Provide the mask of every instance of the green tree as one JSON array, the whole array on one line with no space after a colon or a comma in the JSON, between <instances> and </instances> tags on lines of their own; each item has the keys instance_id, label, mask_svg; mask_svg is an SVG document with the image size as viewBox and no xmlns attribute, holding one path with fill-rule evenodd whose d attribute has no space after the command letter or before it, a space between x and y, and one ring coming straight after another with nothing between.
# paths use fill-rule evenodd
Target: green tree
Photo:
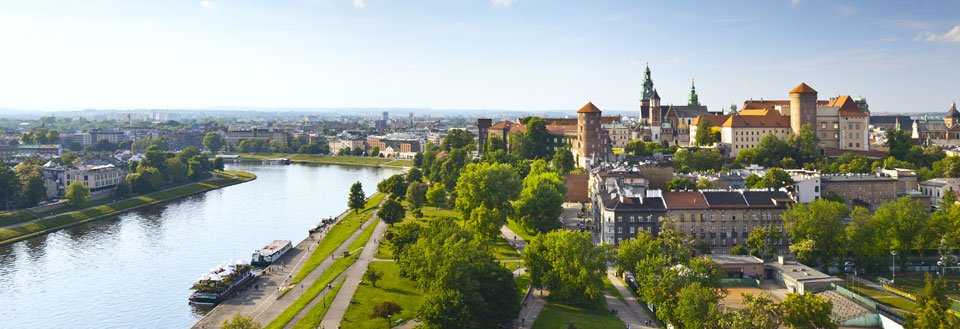
<instances>
[{"instance_id":1,"label":"green tree","mask_svg":"<svg viewBox=\"0 0 960 329\"><path fill-rule=\"evenodd\" d=\"M219 152L223 148L224 144L223 136L215 132L209 132L204 135L202 142L203 147L209 151L213 153Z\"/></svg>"},{"instance_id":2,"label":"green tree","mask_svg":"<svg viewBox=\"0 0 960 329\"><path fill-rule=\"evenodd\" d=\"M348 198L348 207L353 210L357 213L365 206L365 201L366 197L364 191L363 193L362 184L358 181L351 185Z\"/></svg>"},{"instance_id":3,"label":"green tree","mask_svg":"<svg viewBox=\"0 0 960 329\"><path fill-rule=\"evenodd\" d=\"M539 117L534 116L529 118L525 124L525 130L520 141L522 142L521 151L521 157L524 159L546 159L552 154L551 151L550 135L546 128L546 121Z\"/></svg>"},{"instance_id":4,"label":"green tree","mask_svg":"<svg viewBox=\"0 0 960 329\"><path fill-rule=\"evenodd\" d=\"M910 329L941 328L956 328L960 327L960 319L948 312L950 304L950 299L946 296L947 285L942 277L934 278L928 273L925 274L925 285L922 293L918 295L916 303L917 307L914 311L906 316L905 328Z\"/></svg>"},{"instance_id":5,"label":"green tree","mask_svg":"<svg viewBox=\"0 0 960 329\"><path fill-rule=\"evenodd\" d=\"M408 203L412 209L418 209L422 207L426 201L427 186L419 181L414 181L409 184L405 195L405 199Z\"/></svg>"},{"instance_id":6,"label":"green tree","mask_svg":"<svg viewBox=\"0 0 960 329\"><path fill-rule=\"evenodd\" d=\"M695 282L684 287L679 291L678 302L676 309L676 314L678 321L682 328L707 328L714 327L719 321L720 314L719 305L719 301L721 297L716 288L710 287L703 287L700 282Z\"/></svg>"},{"instance_id":7,"label":"green tree","mask_svg":"<svg viewBox=\"0 0 960 329\"><path fill-rule=\"evenodd\" d=\"M701 178L697 181L696 186L696 188L701 190L704 189L712 189L713 185L711 181L706 178Z\"/></svg>"},{"instance_id":8,"label":"green tree","mask_svg":"<svg viewBox=\"0 0 960 329\"><path fill-rule=\"evenodd\" d=\"M152 148L156 148L158 150L164 150L168 149L168 145L166 141L162 139L158 138L148 138L144 139L139 139L135 141L131 144L131 148L132 152L137 153L144 153L148 151Z\"/></svg>"},{"instance_id":9,"label":"green tree","mask_svg":"<svg viewBox=\"0 0 960 329\"><path fill-rule=\"evenodd\" d=\"M674 155L674 162L680 172L687 172L692 171L696 172L709 171L719 171L722 167L724 163L724 159L718 150L714 149L678 149Z\"/></svg>"},{"instance_id":10,"label":"green tree","mask_svg":"<svg viewBox=\"0 0 960 329\"><path fill-rule=\"evenodd\" d=\"M788 294L782 304L782 308L784 312L783 324L792 329L805 329L809 328L818 329L834 329L839 327L831 318L832 309L833 305L831 301L820 296L807 292L803 294L793 293Z\"/></svg>"},{"instance_id":11,"label":"green tree","mask_svg":"<svg viewBox=\"0 0 960 329\"><path fill-rule=\"evenodd\" d=\"M671 191L683 191L687 190L689 191L696 190L697 184L691 180L686 178L680 177L673 177L667 184L667 189Z\"/></svg>"},{"instance_id":12,"label":"green tree","mask_svg":"<svg viewBox=\"0 0 960 329\"><path fill-rule=\"evenodd\" d=\"M500 235L500 229L505 223L504 218L496 208L490 209L481 204L481 205L471 211L470 216L466 220L464 224L465 228L473 233L482 240L488 242L492 241Z\"/></svg>"},{"instance_id":13,"label":"green tree","mask_svg":"<svg viewBox=\"0 0 960 329\"><path fill-rule=\"evenodd\" d=\"M13 168L19 180L21 188L18 200L19 207L26 208L35 206L46 197L46 188L42 177L40 165L27 161L23 161Z\"/></svg>"},{"instance_id":14,"label":"green tree","mask_svg":"<svg viewBox=\"0 0 960 329\"><path fill-rule=\"evenodd\" d=\"M378 281L383 278L383 272L372 268L368 268L366 272L364 274L363 279L371 282L372 286L376 287L377 280Z\"/></svg>"},{"instance_id":15,"label":"green tree","mask_svg":"<svg viewBox=\"0 0 960 329\"><path fill-rule=\"evenodd\" d=\"M8 210L12 207L14 202L19 194L21 189L21 183L15 171L11 168L3 164L0 164L0 207L3 207Z\"/></svg>"},{"instance_id":16,"label":"green tree","mask_svg":"<svg viewBox=\"0 0 960 329\"><path fill-rule=\"evenodd\" d=\"M954 156L950 157L946 157L939 161L933 163L932 168L934 172L939 173L944 177L949 177L953 178L960 177L960 156Z\"/></svg>"},{"instance_id":17,"label":"green tree","mask_svg":"<svg viewBox=\"0 0 960 329\"><path fill-rule=\"evenodd\" d=\"M558 171L561 175L565 175L571 171L575 166L573 155L568 147L558 147L556 152L552 158L551 163L554 169Z\"/></svg>"},{"instance_id":18,"label":"green tree","mask_svg":"<svg viewBox=\"0 0 960 329\"><path fill-rule=\"evenodd\" d=\"M448 204L447 199L447 194L443 184L432 184L427 191L426 198L429 204L436 207L441 208L447 208Z\"/></svg>"},{"instance_id":19,"label":"green tree","mask_svg":"<svg viewBox=\"0 0 960 329\"><path fill-rule=\"evenodd\" d=\"M116 151L118 147L116 144L112 143L105 139L101 139L92 144L88 149L88 151L95 152L112 152Z\"/></svg>"},{"instance_id":20,"label":"green tree","mask_svg":"<svg viewBox=\"0 0 960 329\"><path fill-rule=\"evenodd\" d=\"M188 178L194 181L199 181L210 177L210 166L206 157L202 156L195 156L188 161L187 165L188 171Z\"/></svg>"},{"instance_id":21,"label":"green tree","mask_svg":"<svg viewBox=\"0 0 960 329\"><path fill-rule=\"evenodd\" d=\"M795 183L791 176L782 169L780 168L770 168L766 173L763 178L762 182L764 188L771 188L776 189L785 188L791 191L794 189L794 185Z\"/></svg>"},{"instance_id":22,"label":"green tree","mask_svg":"<svg viewBox=\"0 0 960 329\"><path fill-rule=\"evenodd\" d=\"M128 174L126 177L127 184L133 192L141 194L155 191L161 189L163 182L163 176L157 168L140 165L136 173Z\"/></svg>"},{"instance_id":23,"label":"green tree","mask_svg":"<svg viewBox=\"0 0 960 329\"><path fill-rule=\"evenodd\" d=\"M594 246L590 233L560 230L538 235L525 250L522 256L530 274L533 286L540 289L550 289L551 297L561 301L586 304L598 307L603 303L603 285L602 278L606 269L604 251L600 248Z\"/></svg>"},{"instance_id":24,"label":"green tree","mask_svg":"<svg viewBox=\"0 0 960 329\"><path fill-rule=\"evenodd\" d=\"M414 155L413 162L413 166L416 168L421 168L423 164L423 160L424 156L423 153L419 152Z\"/></svg>"},{"instance_id":25,"label":"green tree","mask_svg":"<svg viewBox=\"0 0 960 329\"><path fill-rule=\"evenodd\" d=\"M388 194L392 197L399 198L404 196L407 190L407 185L406 180L403 175L399 174L394 174L378 183L377 188L378 192Z\"/></svg>"},{"instance_id":26,"label":"green tree","mask_svg":"<svg viewBox=\"0 0 960 329\"><path fill-rule=\"evenodd\" d=\"M370 152L370 156L375 157L381 156L380 155L380 148L377 146L375 146L371 148Z\"/></svg>"},{"instance_id":27,"label":"green tree","mask_svg":"<svg viewBox=\"0 0 960 329\"><path fill-rule=\"evenodd\" d=\"M721 327L728 328L774 329L780 327L783 311L780 305L763 295L753 295L743 293L741 297L745 306L740 310L733 312L732 316L728 317L728 322Z\"/></svg>"},{"instance_id":28,"label":"green tree","mask_svg":"<svg viewBox=\"0 0 960 329\"><path fill-rule=\"evenodd\" d=\"M766 259L772 259L774 256L776 251L775 242L780 240L780 233L773 230L772 227L762 227L764 228L753 229L748 235L746 242L750 254L759 258Z\"/></svg>"},{"instance_id":29,"label":"green tree","mask_svg":"<svg viewBox=\"0 0 960 329\"><path fill-rule=\"evenodd\" d=\"M409 170L406 175L406 181L411 183L414 182L421 182L423 179L422 171L415 167Z\"/></svg>"},{"instance_id":30,"label":"green tree","mask_svg":"<svg viewBox=\"0 0 960 329\"><path fill-rule=\"evenodd\" d=\"M764 188L763 176L762 178L761 176L754 174L749 175L745 180L745 186L748 188L755 189L759 189Z\"/></svg>"},{"instance_id":31,"label":"green tree","mask_svg":"<svg viewBox=\"0 0 960 329\"><path fill-rule=\"evenodd\" d=\"M383 222L388 224L392 226L395 223L401 222L406 215L405 210L401 204L395 198L389 198L378 211L377 215Z\"/></svg>"},{"instance_id":32,"label":"green tree","mask_svg":"<svg viewBox=\"0 0 960 329\"><path fill-rule=\"evenodd\" d=\"M713 139L713 134L711 131L711 125L709 120L704 117L699 117L698 124L696 129L695 142L697 146L704 146L711 145L715 142Z\"/></svg>"},{"instance_id":33,"label":"green tree","mask_svg":"<svg viewBox=\"0 0 960 329\"><path fill-rule=\"evenodd\" d=\"M530 231L537 232L546 232L559 226L559 218L562 213L562 204L565 198L566 186L557 173L546 171L532 172L523 180L523 186L518 199L514 204L514 212L519 222Z\"/></svg>"},{"instance_id":34,"label":"green tree","mask_svg":"<svg viewBox=\"0 0 960 329\"><path fill-rule=\"evenodd\" d=\"M66 187L64 196L72 206L79 209L85 207L90 193L90 188L85 185L79 181L75 180Z\"/></svg>"},{"instance_id":35,"label":"green tree","mask_svg":"<svg viewBox=\"0 0 960 329\"><path fill-rule=\"evenodd\" d=\"M511 201L517 198L522 187L517 175L509 165L503 164L495 164L480 163L467 165L458 179L456 185L456 196L455 207L461 214L462 218L468 218L472 210L482 205L489 209L497 209L501 216L505 216L511 212Z\"/></svg>"},{"instance_id":36,"label":"green tree","mask_svg":"<svg viewBox=\"0 0 960 329\"><path fill-rule=\"evenodd\" d=\"M169 158L165 160L166 166L167 176L169 176L171 182L178 183L185 182L188 178L188 169L187 165L186 165L176 158Z\"/></svg>"},{"instance_id":37,"label":"green tree","mask_svg":"<svg viewBox=\"0 0 960 329\"><path fill-rule=\"evenodd\" d=\"M462 148L473 145L473 135L469 132L465 130L461 129L451 129L442 141L441 146L444 150L449 151Z\"/></svg>"},{"instance_id":38,"label":"green tree","mask_svg":"<svg viewBox=\"0 0 960 329\"><path fill-rule=\"evenodd\" d=\"M907 156L911 148L915 145L909 132L905 131L891 129L886 131L886 145L889 149L890 155L899 160L903 160L908 161Z\"/></svg>"},{"instance_id":39,"label":"green tree","mask_svg":"<svg viewBox=\"0 0 960 329\"><path fill-rule=\"evenodd\" d=\"M219 157L215 157L214 160L212 164L212 168L215 170L223 172L225 168L225 164L223 158Z\"/></svg>"},{"instance_id":40,"label":"green tree","mask_svg":"<svg viewBox=\"0 0 960 329\"><path fill-rule=\"evenodd\" d=\"M784 212L784 227L798 248L815 246L811 254L798 253L797 257L802 262L816 261L820 264L826 266L833 259L841 254L845 236L842 220L848 213L846 206L840 203L819 199L805 205L801 204L792 205ZM790 249L796 253L795 248L792 244Z\"/></svg>"},{"instance_id":41,"label":"green tree","mask_svg":"<svg viewBox=\"0 0 960 329\"><path fill-rule=\"evenodd\" d=\"M904 196L895 201L882 204L875 212L871 219L873 227L880 228L880 244L890 249L899 251L901 255L912 249L922 256L923 250L933 245L934 240L925 229L930 218L924 205L908 196Z\"/></svg>"},{"instance_id":42,"label":"green tree","mask_svg":"<svg viewBox=\"0 0 960 329\"><path fill-rule=\"evenodd\" d=\"M260 324L254 320L252 316L244 316L238 313L236 313L232 318L223 322L220 328L223 329L258 329L262 328Z\"/></svg>"},{"instance_id":43,"label":"green tree","mask_svg":"<svg viewBox=\"0 0 960 329\"><path fill-rule=\"evenodd\" d=\"M372 313L369 318L381 318L387 321L388 327L392 327L391 317L402 312L402 307L398 304L394 302L390 301L383 301L374 306Z\"/></svg>"}]
</instances>

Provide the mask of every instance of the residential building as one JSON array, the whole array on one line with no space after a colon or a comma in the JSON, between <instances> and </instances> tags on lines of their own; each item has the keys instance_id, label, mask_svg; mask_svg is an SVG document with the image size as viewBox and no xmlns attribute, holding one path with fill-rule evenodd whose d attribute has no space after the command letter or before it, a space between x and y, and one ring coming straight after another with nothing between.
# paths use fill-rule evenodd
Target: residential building
<instances>
[{"instance_id":1,"label":"residential building","mask_svg":"<svg viewBox=\"0 0 960 329\"><path fill-rule=\"evenodd\" d=\"M623 241L634 239L639 232L646 231L656 236L659 232L660 224L665 213L663 200L659 195L659 190L647 191L648 182L637 170L618 168L613 170L596 169L591 172L588 183L593 206L594 231L598 233L599 243L618 244Z\"/></svg>"},{"instance_id":2,"label":"residential building","mask_svg":"<svg viewBox=\"0 0 960 329\"><path fill-rule=\"evenodd\" d=\"M960 145L960 111L957 110L956 104L954 101L942 119L929 119L925 117L920 119L914 120L913 124L912 135L913 138L919 140L922 145L931 145L954 146Z\"/></svg>"},{"instance_id":3,"label":"residential building","mask_svg":"<svg viewBox=\"0 0 960 329\"><path fill-rule=\"evenodd\" d=\"M873 211L883 203L895 200L897 196L898 179L878 174L824 174L820 176L821 186L821 195L825 197L832 194L835 194L845 200L849 208L852 209L857 206L861 206Z\"/></svg>"},{"instance_id":4,"label":"residential building","mask_svg":"<svg viewBox=\"0 0 960 329\"><path fill-rule=\"evenodd\" d=\"M932 208L939 209L939 205L943 199L944 196L949 193L955 193L956 191L960 191L960 178L936 178L925 181L919 183L919 188L922 194L929 197Z\"/></svg>"},{"instance_id":5,"label":"residential building","mask_svg":"<svg viewBox=\"0 0 960 329\"><path fill-rule=\"evenodd\" d=\"M75 168L65 167L57 165L52 162L48 162L42 168L42 175L48 183L52 183L47 186L48 196L63 196L67 187L74 181L78 181L90 188L91 194L94 195L110 193L125 179L127 173L125 169L117 166L111 163L94 165L87 164L81 165Z\"/></svg>"}]
</instances>

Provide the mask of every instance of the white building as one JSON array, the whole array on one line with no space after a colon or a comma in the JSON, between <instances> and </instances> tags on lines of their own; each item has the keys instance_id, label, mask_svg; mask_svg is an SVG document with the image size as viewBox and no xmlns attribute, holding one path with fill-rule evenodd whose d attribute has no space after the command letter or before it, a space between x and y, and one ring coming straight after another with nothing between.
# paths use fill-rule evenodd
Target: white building
<instances>
[{"instance_id":1,"label":"white building","mask_svg":"<svg viewBox=\"0 0 960 329\"><path fill-rule=\"evenodd\" d=\"M960 191L960 178L936 178L918 183L920 190L924 196L928 196L932 199L930 201L932 207L937 208L940 202L947 193L955 193L955 191Z\"/></svg>"},{"instance_id":2,"label":"white building","mask_svg":"<svg viewBox=\"0 0 960 329\"><path fill-rule=\"evenodd\" d=\"M816 200L821 197L821 192L820 188L821 184L819 172L803 170L785 170L791 177L794 181L794 199L800 203L808 203Z\"/></svg>"}]
</instances>

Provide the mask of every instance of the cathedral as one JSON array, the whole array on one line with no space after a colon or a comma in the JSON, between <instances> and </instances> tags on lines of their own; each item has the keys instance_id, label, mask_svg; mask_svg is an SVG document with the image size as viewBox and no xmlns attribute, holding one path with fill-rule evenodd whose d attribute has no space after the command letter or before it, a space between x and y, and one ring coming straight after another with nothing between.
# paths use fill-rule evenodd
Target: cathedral
<instances>
[{"instance_id":1,"label":"cathedral","mask_svg":"<svg viewBox=\"0 0 960 329\"><path fill-rule=\"evenodd\" d=\"M922 145L932 145L953 146L960 145L960 115L954 102L947 111L943 119L929 119L925 118L914 120L913 127L912 137L919 140Z\"/></svg>"},{"instance_id":2,"label":"cathedral","mask_svg":"<svg viewBox=\"0 0 960 329\"><path fill-rule=\"evenodd\" d=\"M656 142L666 142L672 145L686 145L690 142L689 127L695 118L701 115L709 114L707 107L700 104L693 80L686 105L661 104L659 95L652 80L649 65L645 70L642 93L640 101L640 114L638 123L633 129L635 138Z\"/></svg>"}]
</instances>

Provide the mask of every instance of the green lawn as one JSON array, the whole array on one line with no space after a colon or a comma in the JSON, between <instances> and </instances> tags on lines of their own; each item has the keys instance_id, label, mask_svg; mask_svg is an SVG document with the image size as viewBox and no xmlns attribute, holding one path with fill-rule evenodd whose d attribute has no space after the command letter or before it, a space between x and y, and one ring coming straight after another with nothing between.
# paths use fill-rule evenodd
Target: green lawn
<instances>
[{"instance_id":1,"label":"green lawn","mask_svg":"<svg viewBox=\"0 0 960 329\"><path fill-rule=\"evenodd\" d=\"M916 305L915 303L902 297L893 294L886 291L872 288L868 286L858 284L856 285L846 285L845 287L850 290L866 296L883 305L901 309L911 313L915 309Z\"/></svg>"},{"instance_id":2,"label":"green lawn","mask_svg":"<svg viewBox=\"0 0 960 329\"><path fill-rule=\"evenodd\" d=\"M59 215L30 222L9 229L0 229L0 245L21 238L35 235L67 225L116 215L137 208L157 204L190 195L199 193L247 181L256 177L251 174L247 174L236 178L224 178L216 180L188 183L163 190L143 195L135 196L113 203L106 203L112 200L104 200L92 203L89 207L71 212L69 208L63 208L58 211Z\"/></svg>"},{"instance_id":3,"label":"green lawn","mask_svg":"<svg viewBox=\"0 0 960 329\"><path fill-rule=\"evenodd\" d=\"M511 230L516 233L519 237L529 243L533 238L536 234L528 231L520 225L521 224L511 219L508 219L506 226Z\"/></svg>"},{"instance_id":4,"label":"green lawn","mask_svg":"<svg viewBox=\"0 0 960 329\"><path fill-rule=\"evenodd\" d=\"M383 164L394 160L391 159L376 157L350 156L324 155L294 154L284 154L280 153L260 154L243 153L238 155L244 159L253 159L260 160L270 158L287 158L295 162L312 163L339 164L347 164L356 165L375 166ZM407 160L399 160L402 161L409 161Z\"/></svg>"},{"instance_id":5,"label":"green lawn","mask_svg":"<svg viewBox=\"0 0 960 329\"><path fill-rule=\"evenodd\" d=\"M492 246L492 251L495 258L499 260L508 260L521 259L520 255L507 241L501 234Z\"/></svg>"},{"instance_id":6,"label":"green lawn","mask_svg":"<svg viewBox=\"0 0 960 329\"><path fill-rule=\"evenodd\" d=\"M266 329L278 329L284 327L315 298L338 276L357 261L355 257L343 257L336 260L307 290L276 318L264 327Z\"/></svg>"},{"instance_id":7,"label":"green lawn","mask_svg":"<svg viewBox=\"0 0 960 329\"><path fill-rule=\"evenodd\" d=\"M377 206L383 198L385 194L377 193L367 201L365 208L358 213L354 212L350 212L333 226L316 247L311 255L291 281L293 283L298 283L318 266L322 261L328 257L352 235L356 230L360 228L361 224L371 217Z\"/></svg>"},{"instance_id":8,"label":"green lawn","mask_svg":"<svg viewBox=\"0 0 960 329\"><path fill-rule=\"evenodd\" d=\"M411 160L403 159L399 159L391 162L386 163L385 165L395 166L408 167L413 167L413 161Z\"/></svg>"},{"instance_id":9,"label":"green lawn","mask_svg":"<svg viewBox=\"0 0 960 329\"><path fill-rule=\"evenodd\" d=\"M518 291L518 299L522 302L527 292L527 290L531 284L531 279L529 273L525 273L514 278Z\"/></svg>"},{"instance_id":10,"label":"green lawn","mask_svg":"<svg viewBox=\"0 0 960 329\"><path fill-rule=\"evenodd\" d=\"M314 305L302 319L294 325L293 329L311 329L318 328L323 318L329 309L330 305L338 293L346 278L342 278L338 283L333 286L333 289L326 293L320 302Z\"/></svg>"},{"instance_id":11,"label":"green lawn","mask_svg":"<svg viewBox=\"0 0 960 329\"><path fill-rule=\"evenodd\" d=\"M606 311L589 309L567 304L552 302L548 302L543 309L537 318L533 326L534 329L546 329L567 328L568 324L572 323L577 329L597 329L624 328L627 326L616 317Z\"/></svg>"},{"instance_id":12,"label":"green lawn","mask_svg":"<svg viewBox=\"0 0 960 329\"><path fill-rule=\"evenodd\" d=\"M896 283L894 287L916 295L922 292L925 284L924 280L925 276L923 272L909 272L901 273L897 272ZM947 272L943 277L947 285L947 296L954 299L960 300L960 276L955 272ZM931 273L932 276L936 274Z\"/></svg>"},{"instance_id":13,"label":"green lawn","mask_svg":"<svg viewBox=\"0 0 960 329\"><path fill-rule=\"evenodd\" d=\"M607 276L603 276L602 279L604 284L604 288L605 292L609 294L618 298L622 303L626 305L626 300L614 286Z\"/></svg>"},{"instance_id":14,"label":"green lawn","mask_svg":"<svg viewBox=\"0 0 960 329\"><path fill-rule=\"evenodd\" d=\"M415 317L416 310L419 307L421 292L412 281L399 276L399 267L393 262L371 262L369 268L377 270L383 273L383 278L377 282L377 287L373 287L368 281L364 281L358 288L354 296L355 304L351 304L346 311L341 326L345 328L388 328L386 320L378 318L370 319L374 305L384 301L392 301L402 306L402 312L392 318L396 319L408 320Z\"/></svg>"}]
</instances>

